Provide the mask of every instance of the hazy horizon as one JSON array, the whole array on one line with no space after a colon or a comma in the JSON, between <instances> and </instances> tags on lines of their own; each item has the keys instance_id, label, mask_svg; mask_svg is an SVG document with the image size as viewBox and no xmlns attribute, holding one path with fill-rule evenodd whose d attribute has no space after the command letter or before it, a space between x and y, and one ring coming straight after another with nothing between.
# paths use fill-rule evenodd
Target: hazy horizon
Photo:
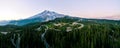
<instances>
[{"instance_id":1,"label":"hazy horizon","mask_svg":"<svg viewBox=\"0 0 120 48\"><path fill-rule=\"evenodd\" d=\"M88 18L92 18L107 17L116 15L120 15L120 0L0 0L0 21L3 20L11 20L22 19L27 18L36 14L40 13L45 10L54 11L58 13L67 15L81 17Z\"/></svg>"}]
</instances>

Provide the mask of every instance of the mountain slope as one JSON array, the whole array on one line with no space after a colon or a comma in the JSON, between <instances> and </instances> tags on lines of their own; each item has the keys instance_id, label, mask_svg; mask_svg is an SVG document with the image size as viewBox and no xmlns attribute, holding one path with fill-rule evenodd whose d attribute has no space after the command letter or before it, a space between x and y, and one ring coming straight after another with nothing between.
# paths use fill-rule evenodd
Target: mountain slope
<instances>
[{"instance_id":1,"label":"mountain slope","mask_svg":"<svg viewBox=\"0 0 120 48\"><path fill-rule=\"evenodd\" d=\"M41 13L39 13L31 17L24 19L18 20L14 20L7 22L9 21L4 21L0 22L0 26L7 25L14 25L21 26L31 23L40 22L44 22L56 19L57 18L59 18L67 16L67 15L60 14L52 11L48 11L46 10ZM109 17L105 17L97 19L94 19L90 20L92 19L80 18L80 19L84 21L89 20L90 21L94 21L92 20L97 21L99 22L100 20L103 21L105 20L103 19L109 19L114 18L112 19L117 20L119 19L119 16L114 17L116 16L111 16ZM78 18L80 17L75 17ZM73 18L72 16L71 18ZM69 15L69 17L70 17L70 16ZM118 19L116 19L116 18L117 18Z\"/></svg>"},{"instance_id":2,"label":"mountain slope","mask_svg":"<svg viewBox=\"0 0 120 48\"><path fill-rule=\"evenodd\" d=\"M9 21L0 21L0 26L3 26L9 23Z\"/></svg>"},{"instance_id":3,"label":"mountain slope","mask_svg":"<svg viewBox=\"0 0 120 48\"><path fill-rule=\"evenodd\" d=\"M120 48L120 26L119 28L120 24L120 21L109 20L97 19L89 19L79 18L66 16L62 18L56 18L56 19L45 22L41 22L40 24L40 22L32 23L22 26L13 26L15 25L11 26L12 25L8 26L1 26L0 29L1 32L0 35L1 38L0 39L1 45L0 43L1 48L14 48L13 43L12 45L11 38L12 40L15 36L15 39L13 40L18 41L18 39L21 39L20 43L20 47L23 48L47 48L47 46L51 48ZM3 32L8 32L7 34L3 34ZM20 36L19 38L17 34L20 34Z\"/></svg>"},{"instance_id":4,"label":"mountain slope","mask_svg":"<svg viewBox=\"0 0 120 48\"><path fill-rule=\"evenodd\" d=\"M12 25L16 25L20 26L25 25L30 23L39 22L45 22L50 20L54 20L56 18L60 18L66 16L61 14L60 14L50 11L45 10L44 12L43 10L43 12L28 18L20 20L15 20L10 22L9 24Z\"/></svg>"}]
</instances>

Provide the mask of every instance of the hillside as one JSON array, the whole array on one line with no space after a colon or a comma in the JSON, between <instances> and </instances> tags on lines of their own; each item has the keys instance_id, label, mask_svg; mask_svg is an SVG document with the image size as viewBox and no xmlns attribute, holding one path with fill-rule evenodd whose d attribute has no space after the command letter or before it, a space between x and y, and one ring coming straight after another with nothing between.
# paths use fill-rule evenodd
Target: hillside
<instances>
[{"instance_id":1,"label":"hillside","mask_svg":"<svg viewBox=\"0 0 120 48\"><path fill-rule=\"evenodd\" d=\"M41 22L32 23L22 26L18 26L14 27L14 30L8 30L10 31L6 34L4 34L0 33L0 43L1 41L0 47L3 48L15 48L13 47L18 48L16 47L23 48L120 48L120 29L119 25L120 27L120 23L119 21L107 20L101 20L89 19L79 18L69 17L65 17L63 18L58 18L54 20L52 20L45 22L41 23ZM8 26L3 26L6 27Z\"/></svg>"}]
</instances>

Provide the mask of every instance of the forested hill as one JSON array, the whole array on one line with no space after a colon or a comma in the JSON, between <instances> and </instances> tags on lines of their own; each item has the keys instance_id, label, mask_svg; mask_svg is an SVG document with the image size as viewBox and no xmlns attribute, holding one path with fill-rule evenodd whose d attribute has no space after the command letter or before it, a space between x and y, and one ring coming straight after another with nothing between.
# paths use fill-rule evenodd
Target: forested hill
<instances>
[{"instance_id":1,"label":"forested hill","mask_svg":"<svg viewBox=\"0 0 120 48\"><path fill-rule=\"evenodd\" d=\"M70 17L67 16L63 18L56 18L55 20L51 20L46 22L40 22L32 23L22 26L9 25L5 26L1 26L0 29L1 30L0 37L0 48L120 48L120 21L116 20L106 20L100 19L102 20L96 19L86 19L84 18ZM4 32L6 33L3 33Z\"/></svg>"}]
</instances>

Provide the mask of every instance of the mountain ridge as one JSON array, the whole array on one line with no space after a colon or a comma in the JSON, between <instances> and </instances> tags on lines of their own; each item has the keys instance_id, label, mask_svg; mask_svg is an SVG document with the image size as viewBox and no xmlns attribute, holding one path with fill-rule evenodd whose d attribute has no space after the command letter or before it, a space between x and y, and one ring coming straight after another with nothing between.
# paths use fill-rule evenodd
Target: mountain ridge
<instances>
[{"instance_id":1,"label":"mountain ridge","mask_svg":"<svg viewBox=\"0 0 120 48\"><path fill-rule=\"evenodd\" d=\"M120 20L119 16L120 18L120 15L116 15L114 16L113 16L101 17L98 19L103 19L114 20Z\"/></svg>"},{"instance_id":2,"label":"mountain ridge","mask_svg":"<svg viewBox=\"0 0 120 48\"><path fill-rule=\"evenodd\" d=\"M34 23L34 22L45 22L56 19L56 18L61 18L61 17L69 16L69 17L73 18L72 16L69 16L69 15L60 14L53 11L45 10L42 12L27 18L24 19L19 19L20 20L0 21L0 26L4 26L4 25L17 25L17 26L22 26L22 25L25 25L30 23ZM110 19L111 17L118 18L120 16L114 17L114 16L110 16L110 17L102 17L102 18L92 18L97 20L102 20L102 19L104 20L105 19L105 20L118 20L118 19ZM90 18L81 18L81 19L89 20ZM76 17L76 18L80 18L80 17ZM119 20L120 20L120 19Z\"/></svg>"}]
</instances>

